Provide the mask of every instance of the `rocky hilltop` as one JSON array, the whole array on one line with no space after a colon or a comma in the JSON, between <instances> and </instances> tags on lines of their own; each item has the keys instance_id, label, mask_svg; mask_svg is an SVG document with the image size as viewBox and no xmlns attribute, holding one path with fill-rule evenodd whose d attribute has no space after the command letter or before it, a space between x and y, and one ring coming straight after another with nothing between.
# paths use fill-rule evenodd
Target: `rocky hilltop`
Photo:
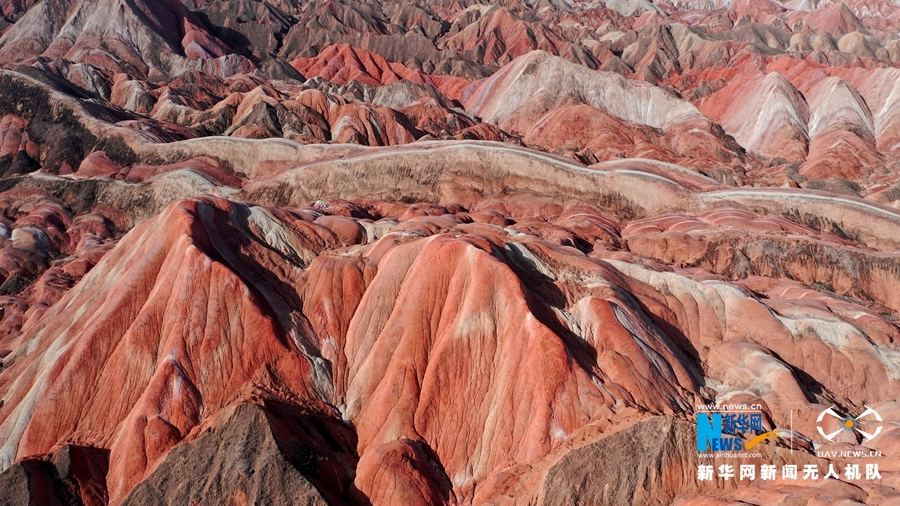
<instances>
[{"instance_id":1,"label":"rocky hilltop","mask_svg":"<svg viewBox=\"0 0 900 506\"><path fill-rule=\"evenodd\" d=\"M897 504L900 500L900 83L900 14L890 1L650 0L358 1L235 0L0 0L0 505L293 504L340 505ZM754 448L759 457L700 459L695 413L712 404L758 405L765 431L782 431ZM698 479L698 466L754 462L845 469L844 451L879 453L880 480ZM882 431L871 441L849 431L830 443L819 437L817 415L829 407L856 416L872 407L883 417Z\"/></svg>"}]
</instances>

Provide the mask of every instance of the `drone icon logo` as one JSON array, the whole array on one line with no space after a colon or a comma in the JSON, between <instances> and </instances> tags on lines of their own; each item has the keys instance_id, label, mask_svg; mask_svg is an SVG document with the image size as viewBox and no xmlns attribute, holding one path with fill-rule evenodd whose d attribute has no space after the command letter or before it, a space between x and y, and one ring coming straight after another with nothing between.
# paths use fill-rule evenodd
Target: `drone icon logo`
<instances>
[{"instance_id":1,"label":"drone icon logo","mask_svg":"<svg viewBox=\"0 0 900 506\"><path fill-rule=\"evenodd\" d=\"M866 442L876 437L882 430L882 419L878 412L873 409L866 406L866 410L857 417L848 416L844 417L835 412L833 408L829 408L820 413L817 419L816 424L817 429L821 436L829 441L833 441L836 436L843 431L849 432L856 431L864 437ZM822 427L822 423L825 415L829 415L833 417L841 420L841 428L831 434L826 434ZM879 424L872 433L866 432L860 428L860 420L870 415L874 416L874 418ZM868 428L871 422L866 422Z\"/></svg>"}]
</instances>

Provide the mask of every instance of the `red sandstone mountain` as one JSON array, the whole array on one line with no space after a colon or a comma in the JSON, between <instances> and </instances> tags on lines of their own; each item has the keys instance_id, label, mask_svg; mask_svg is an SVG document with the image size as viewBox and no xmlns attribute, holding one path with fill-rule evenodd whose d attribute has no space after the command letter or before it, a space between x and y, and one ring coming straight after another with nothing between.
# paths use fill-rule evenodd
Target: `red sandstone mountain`
<instances>
[{"instance_id":1,"label":"red sandstone mountain","mask_svg":"<svg viewBox=\"0 0 900 506\"><path fill-rule=\"evenodd\" d=\"M900 115L898 17L891 3L746 0L477 2L218 0L14 0L0 2L0 499L5 504L361 504L896 504L900 499L900 340L898 283L900 240ZM694 413L711 402L759 404L766 429L793 429L757 446L761 459L698 459ZM787 463L844 469L846 458L818 458L815 451L880 451L881 481L697 480L697 464ZM829 444L818 436L816 415L831 406L855 416L871 406L884 416L883 432L869 443L848 434Z\"/></svg>"}]
</instances>

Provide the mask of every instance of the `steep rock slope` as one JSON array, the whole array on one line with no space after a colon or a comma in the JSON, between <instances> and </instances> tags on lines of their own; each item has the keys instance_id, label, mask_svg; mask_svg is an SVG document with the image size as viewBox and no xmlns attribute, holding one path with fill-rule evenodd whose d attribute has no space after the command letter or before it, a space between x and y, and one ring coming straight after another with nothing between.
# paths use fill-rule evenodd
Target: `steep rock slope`
<instances>
[{"instance_id":1,"label":"steep rock slope","mask_svg":"<svg viewBox=\"0 0 900 506\"><path fill-rule=\"evenodd\" d=\"M809 135L807 128L809 117L809 107L803 97L786 78L775 72L762 75L748 76L730 83L728 87L702 101L701 109L708 117L717 122L743 146L752 151L771 157L782 156L790 161L805 160L808 151Z\"/></svg>"},{"instance_id":2,"label":"steep rock slope","mask_svg":"<svg viewBox=\"0 0 900 506\"><path fill-rule=\"evenodd\" d=\"M0 0L0 498L3 504L550 504L896 504L899 500L900 402L899 291L900 203L897 12L888 1L709 0L584 2L565 0L442 1L256 0ZM697 480L694 412L710 402L760 404L766 429L783 428L780 438L756 446L762 458L709 459L706 464L793 463L844 472L846 457L817 458L814 451L881 451L882 480ZM873 407L885 418L881 435L868 443L848 432L830 444L818 436L816 414L831 406L849 416Z\"/></svg>"},{"instance_id":3,"label":"steep rock slope","mask_svg":"<svg viewBox=\"0 0 900 506\"><path fill-rule=\"evenodd\" d=\"M487 122L498 125L501 129L532 139L539 134L533 130L549 122L545 128L554 129L568 121L567 106L587 106L597 111L592 114L601 117L608 115L625 122L593 121L585 123L597 129L584 133L589 138L596 139L617 130L641 132L644 137L654 137L660 129L669 142L655 142L666 146L659 150L675 159L693 157L717 161L741 161L741 148L701 114L691 103L678 99L651 85L629 80L613 72L594 71L541 52L533 52L518 59L492 76L469 86L458 97L467 109ZM651 127L642 131L639 126ZM617 143L624 148L628 143ZM589 147L579 144L578 149Z\"/></svg>"},{"instance_id":4,"label":"steep rock slope","mask_svg":"<svg viewBox=\"0 0 900 506\"><path fill-rule=\"evenodd\" d=\"M0 37L0 62L17 63L41 56L51 59L62 57L75 62L88 63L113 72L127 72L145 76L160 75L174 75L186 70L198 68L225 75L252 70L250 62L236 55L227 56L231 51L220 41L203 29L202 23L178 1L151 2L126 2L118 0L91 0L87 1L43 1L27 12L22 19Z\"/></svg>"},{"instance_id":5,"label":"steep rock slope","mask_svg":"<svg viewBox=\"0 0 900 506\"><path fill-rule=\"evenodd\" d=\"M289 483L312 501L426 504L491 501L513 491L516 497L555 497L564 490L555 473L583 460L577 449L599 441L652 414L685 417L697 403L748 395L762 403L771 426L784 426L792 409L798 434L815 434L814 419L797 415L797 406L809 406L809 414L830 403L858 410L864 402L887 410L900 375L897 328L882 316L897 306L889 295L863 296L815 271L801 282L827 284L856 301L821 291L814 300L798 305L799 285L785 284L753 250L770 251L785 234L852 260L873 287L886 286L871 258L890 254L855 249L850 242L780 218L767 218L729 209L699 215L694 221L670 215L636 222L624 202L605 201L612 215L581 203L555 204L552 185L579 183L570 177L603 178L623 196L653 180L679 187L664 177L612 166L606 175L551 158L542 163L561 172L558 181L535 160L519 169L549 179L542 196L480 197L466 204L400 203L374 199L320 200L314 206L289 209L237 203L210 197L178 202L129 233L22 338L23 343L4 359L0 377L4 464L10 484L21 483L22 462L44 467L42 457L70 444L109 452L104 482L111 505L138 501L156 489L174 502L206 489L220 498L265 497L273 483ZM716 227L729 227L744 256L683 258L680 252L709 250L701 231L720 241ZM648 497L672 493L649 461L612 490L628 490L635 479L646 483ZM174 479L199 454L222 454L216 464L175 490ZM678 201L684 209L715 202L716 192L695 196L681 188L653 214ZM256 472L219 485L212 475L235 472L250 465ZM391 180L359 180L372 194L386 194ZM424 147L422 151L459 168L461 158ZM688 471L693 462L677 452L661 458ZM780 195L760 192L747 201L776 203ZM850 220L855 203L848 201L834 213ZM875 223L878 209L862 210L861 223ZM326 166L296 174L329 178ZM690 494L728 496L728 490L696 490ZM370 157L351 162L380 173ZM874 383L851 380L861 366ZM496 169L472 164L471 170L497 175ZM68 481L47 469L48 480ZM624 229L617 216L632 216ZM115 394L102 386L120 384ZM250 460L227 458L235 452Z\"/></svg>"}]
</instances>

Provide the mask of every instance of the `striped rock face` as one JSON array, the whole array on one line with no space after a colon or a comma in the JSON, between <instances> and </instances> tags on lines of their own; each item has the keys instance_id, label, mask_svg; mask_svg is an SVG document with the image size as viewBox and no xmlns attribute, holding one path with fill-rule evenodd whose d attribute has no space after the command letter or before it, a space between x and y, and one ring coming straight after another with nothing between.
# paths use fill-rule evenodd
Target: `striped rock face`
<instances>
[{"instance_id":1,"label":"striped rock face","mask_svg":"<svg viewBox=\"0 0 900 506\"><path fill-rule=\"evenodd\" d=\"M558 505L900 504L900 73L899 16L890 2L719 0L581 2L570 0L475 2L232 0L0 0L0 497L13 505ZM759 438L730 436L738 417L725 418L727 438L706 412L719 406L752 412ZM800 478L785 476L784 465L798 465Z\"/></svg>"}]
</instances>

